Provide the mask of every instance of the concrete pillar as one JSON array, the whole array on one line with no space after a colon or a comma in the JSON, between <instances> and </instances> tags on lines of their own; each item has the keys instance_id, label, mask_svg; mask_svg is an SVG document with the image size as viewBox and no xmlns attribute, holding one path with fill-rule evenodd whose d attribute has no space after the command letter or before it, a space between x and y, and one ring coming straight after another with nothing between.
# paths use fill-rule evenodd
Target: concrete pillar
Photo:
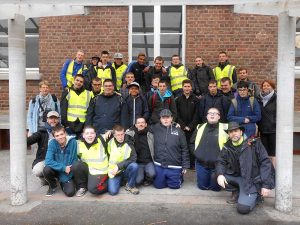
<instances>
[{"instance_id":1,"label":"concrete pillar","mask_svg":"<svg viewBox=\"0 0 300 225\"><path fill-rule=\"evenodd\" d=\"M296 20L295 18L291 17L290 18L286 12L279 14L278 19L278 60L277 83L277 119L276 142L276 197L275 208L283 212L290 212L292 209L292 187L293 153L293 128L294 106L294 89L295 75L294 71L295 63L295 42Z\"/></svg>"},{"instance_id":2,"label":"concrete pillar","mask_svg":"<svg viewBox=\"0 0 300 225\"><path fill-rule=\"evenodd\" d=\"M10 133L10 170L11 192L11 205L21 205L27 202L27 188L26 165L26 153L27 149L26 142L26 107L25 103L26 91L26 71L25 56L26 58L25 49L25 17L22 15L16 15L14 19L8 20L8 39L9 73L9 105Z\"/></svg>"}]
</instances>

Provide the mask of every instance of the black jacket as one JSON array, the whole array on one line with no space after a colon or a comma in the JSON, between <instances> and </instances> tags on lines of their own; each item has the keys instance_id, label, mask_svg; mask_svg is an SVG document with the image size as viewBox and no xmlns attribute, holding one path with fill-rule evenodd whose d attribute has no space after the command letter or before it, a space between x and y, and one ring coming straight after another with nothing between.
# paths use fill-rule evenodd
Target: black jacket
<instances>
[{"instance_id":1,"label":"black jacket","mask_svg":"<svg viewBox=\"0 0 300 225\"><path fill-rule=\"evenodd\" d=\"M158 75L160 78L160 80L167 80L170 84L170 80L168 75L167 77L167 72L164 74L162 70L156 70L156 68L154 66L149 69L149 70L145 75L146 91L146 92L150 91L152 78L154 75Z\"/></svg>"},{"instance_id":2,"label":"black jacket","mask_svg":"<svg viewBox=\"0 0 300 225\"><path fill-rule=\"evenodd\" d=\"M273 189L275 186L275 173L274 168L263 145L260 140L261 139L256 139L256 141L249 143L246 141L243 142L242 147L237 147L233 146L230 139L224 146L217 160L216 165L216 171L217 175L233 175L236 169L236 168L240 168L240 175L243 179L243 185L247 194L259 192L260 194L261 188ZM234 157L238 156L238 160Z\"/></svg>"},{"instance_id":3,"label":"black jacket","mask_svg":"<svg viewBox=\"0 0 300 225\"><path fill-rule=\"evenodd\" d=\"M197 96L206 94L207 92L208 94L208 82L213 79L214 79L214 75L212 69L208 66L204 64L203 65L202 67L195 66L191 71L190 74L190 78L193 82L194 86L194 92Z\"/></svg>"},{"instance_id":4,"label":"black jacket","mask_svg":"<svg viewBox=\"0 0 300 225\"><path fill-rule=\"evenodd\" d=\"M154 159L155 163L159 163L161 166L166 168L170 166L174 166L181 167L184 169L189 168L190 166L189 152L185 136L180 128L176 128L173 124L168 127L164 126L160 123L151 126L151 132L153 132L154 138Z\"/></svg>"},{"instance_id":5,"label":"black jacket","mask_svg":"<svg viewBox=\"0 0 300 225\"><path fill-rule=\"evenodd\" d=\"M258 124L258 128L260 132L260 133L265 134L272 133L276 133L276 115L277 99L277 95L275 91L274 93L270 100L269 100L265 106L263 106L263 103L261 98L259 98L257 99L259 103L261 110L261 115L262 115L261 119Z\"/></svg>"},{"instance_id":6,"label":"black jacket","mask_svg":"<svg viewBox=\"0 0 300 225\"><path fill-rule=\"evenodd\" d=\"M177 121L180 125L183 130L185 126L189 127L192 132L196 127L198 123L199 119L198 115L199 103L199 99L193 94L188 97L187 99L185 95L183 95L179 97L175 100L176 104L177 112Z\"/></svg>"},{"instance_id":7,"label":"black jacket","mask_svg":"<svg viewBox=\"0 0 300 225\"><path fill-rule=\"evenodd\" d=\"M143 71L147 66L144 64L142 64L142 65L137 62L133 62L126 71L127 72L132 72L134 74L135 78L135 82L139 83L143 91L144 93L146 89L146 82L145 75Z\"/></svg>"}]
</instances>

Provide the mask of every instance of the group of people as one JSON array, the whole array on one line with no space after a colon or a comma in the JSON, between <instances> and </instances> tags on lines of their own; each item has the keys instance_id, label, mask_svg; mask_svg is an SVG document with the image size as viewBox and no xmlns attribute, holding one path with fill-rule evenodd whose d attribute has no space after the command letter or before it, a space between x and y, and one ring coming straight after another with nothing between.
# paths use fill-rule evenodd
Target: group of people
<instances>
[{"instance_id":1,"label":"group of people","mask_svg":"<svg viewBox=\"0 0 300 225\"><path fill-rule=\"evenodd\" d=\"M67 60L60 73L63 91L60 100L49 92L50 84L46 81L39 82L40 94L30 100L28 112L28 146L38 142L36 158L33 163L33 173L40 178L43 185L49 185L47 196L54 195L58 182L66 196L83 196L87 191L97 195L107 192L112 195L118 194L120 187L125 184L125 190L133 194L139 194L139 185L177 189L181 187L184 175L189 168L195 169L198 187L203 190L219 191L223 188L233 193L227 203L237 203L238 212L245 214L249 213L263 196L267 196L274 185L275 148L276 138L276 94L274 81L270 80L263 81L260 88L253 82L249 80L247 68L240 68L237 72L235 66L230 64L226 52L219 52L219 65L213 69L206 65L202 57L196 57L194 69L188 69L181 64L179 55L173 55L171 67L165 68L163 58L159 56L154 59L154 66L149 66L146 62L146 55L142 53L138 55L137 60L126 66L123 61L123 54L114 53L114 62L109 62L109 53L102 50L101 57L93 56L89 65L84 64L84 52L79 49L74 60Z\"/></svg>"}]
</instances>

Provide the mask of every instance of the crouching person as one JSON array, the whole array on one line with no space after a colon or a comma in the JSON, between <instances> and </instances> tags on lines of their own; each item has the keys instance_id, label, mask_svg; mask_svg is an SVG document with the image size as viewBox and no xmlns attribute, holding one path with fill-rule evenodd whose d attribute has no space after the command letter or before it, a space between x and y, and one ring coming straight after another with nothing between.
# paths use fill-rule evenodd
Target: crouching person
<instances>
[{"instance_id":1,"label":"crouching person","mask_svg":"<svg viewBox=\"0 0 300 225\"><path fill-rule=\"evenodd\" d=\"M72 164L78 160L77 155L77 143L75 138L71 136L67 136L67 134L64 127L59 125L53 128L52 131L54 138L49 142L48 149L46 155L45 161L45 165L43 172L45 180L48 182L49 186L46 196L51 196L55 193L57 185L57 179L59 180L61 187L63 191L68 197L72 197L75 193L75 185L73 179Z\"/></svg>"},{"instance_id":2,"label":"crouching person","mask_svg":"<svg viewBox=\"0 0 300 225\"><path fill-rule=\"evenodd\" d=\"M264 147L259 139L250 139L246 141L243 136L244 128L240 126L237 122L229 122L228 129L229 141L224 146L216 162L216 169L218 177L217 180L219 185L229 191L238 190L237 205L237 211L242 214L248 214L255 207L257 202L264 196L268 195L271 189L275 188L275 175L273 166Z\"/></svg>"},{"instance_id":3,"label":"crouching person","mask_svg":"<svg viewBox=\"0 0 300 225\"><path fill-rule=\"evenodd\" d=\"M139 190L136 187L136 179L138 170L138 166L136 162L137 156L130 136L125 135L125 131L123 127L119 125L115 125L113 129L113 137L108 143L108 153L110 154L108 172L109 179L108 182L108 190L109 194L114 195L118 194L122 181L125 177L127 180L127 184L126 182L125 190L133 194L139 194Z\"/></svg>"},{"instance_id":4,"label":"crouching person","mask_svg":"<svg viewBox=\"0 0 300 225\"><path fill-rule=\"evenodd\" d=\"M76 192L76 196L79 197L83 196L88 191L93 194L98 195L102 194L107 192L108 174L107 176L108 166L108 157L106 149L106 144L104 138L101 136L97 136L96 132L94 127L90 126L86 126L83 130L82 139L78 141L78 147L77 152L79 160L73 164L72 169L74 175L74 179L77 186L78 191Z\"/></svg>"},{"instance_id":5,"label":"crouching person","mask_svg":"<svg viewBox=\"0 0 300 225\"><path fill-rule=\"evenodd\" d=\"M154 137L154 162L155 166L156 176L153 183L155 187L160 189L168 187L174 189L179 189L183 181L183 175L190 166L189 152L185 136L182 130L176 127L174 123L172 123L173 119L171 111L167 109L165 109L160 112L160 123L155 124L151 127Z\"/></svg>"}]
</instances>

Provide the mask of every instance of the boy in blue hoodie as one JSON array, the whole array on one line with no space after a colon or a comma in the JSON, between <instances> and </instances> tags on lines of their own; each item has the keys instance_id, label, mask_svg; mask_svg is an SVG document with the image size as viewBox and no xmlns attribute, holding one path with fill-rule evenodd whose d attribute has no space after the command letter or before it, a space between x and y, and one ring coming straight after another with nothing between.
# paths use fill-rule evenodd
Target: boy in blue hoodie
<instances>
[{"instance_id":1,"label":"boy in blue hoodie","mask_svg":"<svg viewBox=\"0 0 300 225\"><path fill-rule=\"evenodd\" d=\"M53 132L54 139L51 140L48 145L48 148L45 160L45 167L43 171L44 176L49 185L49 189L46 196L51 196L55 193L57 185L55 180L58 179L60 183L61 187L63 191L68 197L72 197L75 193L75 185L73 179L72 164L78 160L77 155L77 143L75 137L71 136L67 136L64 126L58 126L53 128L52 132Z\"/></svg>"}]
</instances>

